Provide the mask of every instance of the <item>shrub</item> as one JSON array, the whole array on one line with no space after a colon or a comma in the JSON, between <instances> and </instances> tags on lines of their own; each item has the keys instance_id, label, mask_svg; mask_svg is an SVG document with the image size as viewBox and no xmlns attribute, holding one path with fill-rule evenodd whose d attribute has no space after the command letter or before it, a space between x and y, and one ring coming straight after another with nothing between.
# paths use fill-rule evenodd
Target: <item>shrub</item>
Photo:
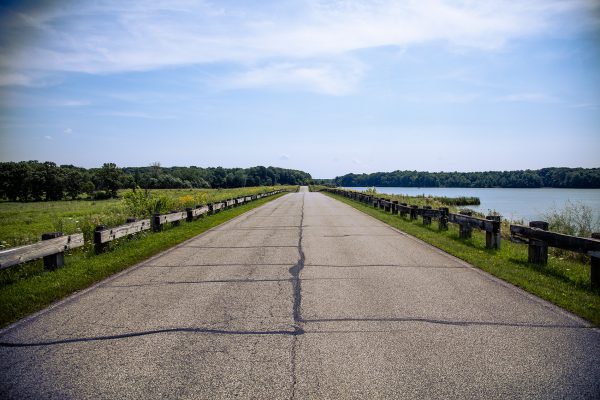
<instances>
[{"instance_id":1,"label":"shrub","mask_svg":"<svg viewBox=\"0 0 600 400\"><path fill-rule=\"evenodd\" d=\"M554 208L543 214L544 219L549 223L549 230L565 234L582 237L590 237L592 232L596 232L600 231L600 218L594 218L594 216L592 208L580 202L574 202L568 201L562 209Z\"/></svg>"},{"instance_id":2,"label":"shrub","mask_svg":"<svg viewBox=\"0 0 600 400\"><path fill-rule=\"evenodd\" d=\"M567 201L565 205L562 209L553 208L541 215L549 225L549 230L569 235L583 237L591 237L592 232L596 232L600 231L600 218L594 218L594 216L592 208L580 202L575 202ZM582 260L587 256L560 249L552 249L552 253L559 257L563 256L569 258Z\"/></svg>"},{"instance_id":3,"label":"shrub","mask_svg":"<svg viewBox=\"0 0 600 400\"><path fill-rule=\"evenodd\" d=\"M111 193L103 190L97 190L99 191L95 191L93 196L94 200L104 200L109 199L113 197Z\"/></svg>"}]
</instances>

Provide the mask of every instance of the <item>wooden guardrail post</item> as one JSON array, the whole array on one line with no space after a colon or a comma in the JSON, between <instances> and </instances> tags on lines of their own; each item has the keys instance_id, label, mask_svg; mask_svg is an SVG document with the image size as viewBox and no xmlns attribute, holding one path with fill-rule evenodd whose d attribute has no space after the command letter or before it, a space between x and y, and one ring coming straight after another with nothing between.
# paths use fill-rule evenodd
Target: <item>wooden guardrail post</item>
<instances>
[{"instance_id":1,"label":"wooden guardrail post","mask_svg":"<svg viewBox=\"0 0 600 400\"><path fill-rule=\"evenodd\" d=\"M600 288L600 252L593 252L589 255L591 255L591 284L592 288ZM596 233L592 233L591 237L594 239L600 239L600 232Z\"/></svg>"},{"instance_id":2,"label":"wooden guardrail post","mask_svg":"<svg viewBox=\"0 0 600 400\"><path fill-rule=\"evenodd\" d=\"M214 204L212 203L210 203L206 206L208 206L208 215L213 215L214 213Z\"/></svg>"},{"instance_id":3,"label":"wooden guardrail post","mask_svg":"<svg viewBox=\"0 0 600 400\"><path fill-rule=\"evenodd\" d=\"M44 268L46 269L53 270L63 266L64 264L64 252L60 252L55 254L54 254L43 257ZM63 236L63 232L49 232L47 233L43 233L41 237L42 241L52 239Z\"/></svg>"},{"instance_id":4,"label":"wooden guardrail post","mask_svg":"<svg viewBox=\"0 0 600 400\"><path fill-rule=\"evenodd\" d=\"M187 215L186 216L186 221L188 222L192 222L193 220L193 209L189 207L187 207L186 210Z\"/></svg>"},{"instance_id":5,"label":"wooden guardrail post","mask_svg":"<svg viewBox=\"0 0 600 400\"><path fill-rule=\"evenodd\" d=\"M105 251L108 246L108 243L102 243L101 236L101 231L105 230L106 226L102 225L98 225L95 227L94 234L94 248L95 254L100 254Z\"/></svg>"},{"instance_id":6,"label":"wooden guardrail post","mask_svg":"<svg viewBox=\"0 0 600 400\"><path fill-rule=\"evenodd\" d=\"M459 224L459 237L464 239L468 239L472 237L472 228L470 225L466 224ZM460 213L459 214L468 216L472 216L472 212L470 211L460 211Z\"/></svg>"},{"instance_id":7,"label":"wooden guardrail post","mask_svg":"<svg viewBox=\"0 0 600 400\"><path fill-rule=\"evenodd\" d=\"M407 203L400 203L401 209L400 207L399 213L401 217L403 217L407 215L408 213L405 207L408 207Z\"/></svg>"},{"instance_id":8,"label":"wooden guardrail post","mask_svg":"<svg viewBox=\"0 0 600 400\"><path fill-rule=\"evenodd\" d=\"M388 200L385 200L383 201L384 207L385 212L391 212L392 202Z\"/></svg>"},{"instance_id":9,"label":"wooden guardrail post","mask_svg":"<svg viewBox=\"0 0 600 400\"><path fill-rule=\"evenodd\" d=\"M411 220L415 220L417 219L417 215L418 207L417 205L412 205L410 211L410 218Z\"/></svg>"},{"instance_id":10,"label":"wooden guardrail post","mask_svg":"<svg viewBox=\"0 0 600 400\"><path fill-rule=\"evenodd\" d=\"M431 225L431 216L424 213L422 218L423 220L423 225ZM427 210L431 210L433 208L430 206L424 206L423 209Z\"/></svg>"},{"instance_id":11,"label":"wooden guardrail post","mask_svg":"<svg viewBox=\"0 0 600 400\"><path fill-rule=\"evenodd\" d=\"M160 214L156 213L152 215L152 228L154 232L157 232L162 231L162 227L160 219Z\"/></svg>"},{"instance_id":12,"label":"wooden guardrail post","mask_svg":"<svg viewBox=\"0 0 600 400\"><path fill-rule=\"evenodd\" d=\"M547 264L548 256L548 244L541 240L529 238L528 254L528 259L529 263L545 265ZM531 221L528 225L532 228L537 228L546 231L549 229L549 224L544 221Z\"/></svg>"},{"instance_id":13,"label":"wooden guardrail post","mask_svg":"<svg viewBox=\"0 0 600 400\"><path fill-rule=\"evenodd\" d=\"M501 245L501 238L500 227L501 217L494 215L486 216L486 219L495 222L492 231L486 231L486 248L496 249L500 249Z\"/></svg>"},{"instance_id":14,"label":"wooden guardrail post","mask_svg":"<svg viewBox=\"0 0 600 400\"><path fill-rule=\"evenodd\" d=\"M392 201L391 211L393 215L397 215L398 213L398 209L397 207L399 203L397 200L393 200L395 201Z\"/></svg>"},{"instance_id":15,"label":"wooden guardrail post","mask_svg":"<svg viewBox=\"0 0 600 400\"><path fill-rule=\"evenodd\" d=\"M439 208L440 212L440 216L438 220L438 230L443 231L448 230L448 220L449 208L445 207L441 207Z\"/></svg>"}]
</instances>

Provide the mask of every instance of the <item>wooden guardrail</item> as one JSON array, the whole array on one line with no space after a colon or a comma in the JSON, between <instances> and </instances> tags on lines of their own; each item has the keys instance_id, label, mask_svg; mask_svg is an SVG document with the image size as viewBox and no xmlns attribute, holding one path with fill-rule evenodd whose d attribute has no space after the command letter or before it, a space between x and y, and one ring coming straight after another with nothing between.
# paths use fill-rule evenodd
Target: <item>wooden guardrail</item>
<instances>
[{"instance_id":1,"label":"wooden guardrail","mask_svg":"<svg viewBox=\"0 0 600 400\"><path fill-rule=\"evenodd\" d=\"M489 215L485 219L474 217L468 212L457 214L449 213L448 207L442 207L438 209L434 209L429 206L420 207L396 201L391 201L385 198L358 192L335 188L325 188L324 191L340 195L372 206L394 214L400 214L401 218L407 216L412 220L417 220L420 215L424 225L431 225L432 220L438 220L438 230L448 230L448 223L454 223L459 225L459 237L466 239L472 237L472 229L476 228L486 232L486 248L499 249L501 245L501 217Z\"/></svg>"},{"instance_id":2,"label":"wooden guardrail","mask_svg":"<svg viewBox=\"0 0 600 400\"><path fill-rule=\"evenodd\" d=\"M532 221L526 226L511 224L510 229L511 235L520 238L528 239L528 262L537 264L546 265L548 260L548 247L553 247L574 252L590 255L591 264L591 285L596 288L600 288L600 234L596 233L592 234L592 238L584 238L548 231L549 225L546 221Z\"/></svg>"},{"instance_id":3,"label":"wooden guardrail","mask_svg":"<svg viewBox=\"0 0 600 400\"><path fill-rule=\"evenodd\" d=\"M194 208L186 208L186 211L173 211L167 214L154 214L151 219L147 220L137 221L130 219L127 224L118 226L113 228L107 228L104 226L98 226L95 232L94 241L96 253L100 253L106 250L108 242L126 236L136 234L144 230L152 229L155 233L163 230L163 226L169 223L175 226L181 223L182 219L188 222L205 215L211 215L226 209L235 207L247 201L255 200L283 192L282 190L278 190L256 195L229 199L204 205L199 205Z\"/></svg>"},{"instance_id":4,"label":"wooden guardrail","mask_svg":"<svg viewBox=\"0 0 600 400\"><path fill-rule=\"evenodd\" d=\"M471 238L473 228L479 229L486 232L486 248L499 249L501 244L501 217L492 215L488 216L484 219L471 216L471 212L463 212L456 214L448 212L448 208L433 209L427 206L420 208L416 206L389 200L359 192L335 188L324 188L325 191L343 196L401 216L416 220L418 216L422 217L424 225L430 225L432 219L438 220L440 230L447 230L447 223L454 223L459 225L459 237L464 238ZM594 233L591 238L584 238L548 231L548 223L541 221L531 221L529 227L515 224L510 225L510 232L513 237L528 239L528 262L547 265L548 255L548 246L589 255L591 259L591 281L592 287L600 288L600 233Z\"/></svg>"},{"instance_id":5,"label":"wooden guardrail","mask_svg":"<svg viewBox=\"0 0 600 400\"><path fill-rule=\"evenodd\" d=\"M84 246L84 238L82 233L65 236L59 232L53 232L51 233L46 233L42 235L42 241L33 244L0 251L0 269L2 269L29 261L44 258L44 267L48 269L54 269L64 265L64 252L71 249Z\"/></svg>"},{"instance_id":6,"label":"wooden guardrail","mask_svg":"<svg viewBox=\"0 0 600 400\"><path fill-rule=\"evenodd\" d=\"M100 224L95 229L93 238L95 251L97 254L105 251L111 241L124 237L137 234L150 229L156 232L161 231L164 224L170 223L176 226L183 220L190 222L199 217L217 212L250 201L270 196L283 192L282 189L261 194L237 198L186 209L186 211L173 211L167 214L155 214L149 219L136 220L135 218L129 218L125 224L110 228ZM64 265L64 251L84 246L84 237L82 233L64 236L61 232L43 233L42 241L34 244L12 248L0 251L0 270L5 268L44 257L44 268L53 269Z\"/></svg>"}]
</instances>

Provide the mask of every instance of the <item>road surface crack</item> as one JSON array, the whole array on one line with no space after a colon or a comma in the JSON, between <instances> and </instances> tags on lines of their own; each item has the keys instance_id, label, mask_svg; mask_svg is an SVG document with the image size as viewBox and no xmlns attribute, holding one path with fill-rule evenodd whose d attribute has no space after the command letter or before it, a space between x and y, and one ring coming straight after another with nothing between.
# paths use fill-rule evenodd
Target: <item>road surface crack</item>
<instances>
[{"instance_id":1,"label":"road surface crack","mask_svg":"<svg viewBox=\"0 0 600 400\"><path fill-rule=\"evenodd\" d=\"M293 336L290 354L291 360L291 387L290 398L294 400L297 380L296 374L297 350L298 340L297 336L304 333L301 309L302 296L300 274L304 267L305 259L304 251L302 246L303 236L304 210L305 194L303 193L302 197L301 214L301 218L299 226L299 231L298 248L299 258L297 263L289 269L292 278L291 278L293 294L293 313L294 327L297 334Z\"/></svg>"}]
</instances>

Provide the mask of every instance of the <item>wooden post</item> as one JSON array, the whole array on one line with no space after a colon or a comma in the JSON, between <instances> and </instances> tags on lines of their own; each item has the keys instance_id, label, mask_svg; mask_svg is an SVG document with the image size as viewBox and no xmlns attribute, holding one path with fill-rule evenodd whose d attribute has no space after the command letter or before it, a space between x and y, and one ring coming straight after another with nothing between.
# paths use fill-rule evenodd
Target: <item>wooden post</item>
<instances>
[{"instance_id":1,"label":"wooden post","mask_svg":"<svg viewBox=\"0 0 600 400\"><path fill-rule=\"evenodd\" d=\"M108 247L108 243L101 243L101 239L100 232L107 228L103 225L99 225L95 227L94 234L94 248L95 254L100 254L104 252L107 248Z\"/></svg>"},{"instance_id":2,"label":"wooden post","mask_svg":"<svg viewBox=\"0 0 600 400\"><path fill-rule=\"evenodd\" d=\"M439 208L440 212L440 216L438 222L438 230L443 231L448 230L448 220L449 208L445 207L441 207Z\"/></svg>"},{"instance_id":3,"label":"wooden post","mask_svg":"<svg viewBox=\"0 0 600 400\"><path fill-rule=\"evenodd\" d=\"M162 231L162 226L160 223L160 214L154 213L152 219L152 227L154 232L157 232Z\"/></svg>"},{"instance_id":4,"label":"wooden post","mask_svg":"<svg viewBox=\"0 0 600 400\"><path fill-rule=\"evenodd\" d=\"M600 253L596 252L593 252L590 254L591 258L591 286L596 289L600 287ZM591 234L592 239L600 239L600 232Z\"/></svg>"},{"instance_id":5,"label":"wooden post","mask_svg":"<svg viewBox=\"0 0 600 400\"><path fill-rule=\"evenodd\" d=\"M412 205L410 211L410 219L412 220L416 220L417 218L417 214L418 206L416 205Z\"/></svg>"},{"instance_id":6,"label":"wooden post","mask_svg":"<svg viewBox=\"0 0 600 400\"><path fill-rule=\"evenodd\" d=\"M472 237L472 228L470 225L466 224L459 224L459 237L464 239L468 239ZM460 211L460 215L472 216L472 212L470 211Z\"/></svg>"},{"instance_id":7,"label":"wooden post","mask_svg":"<svg viewBox=\"0 0 600 400\"><path fill-rule=\"evenodd\" d=\"M187 209L186 207L186 214L187 212L186 221L188 222L192 222L193 220L193 212L192 214L193 209L188 207Z\"/></svg>"},{"instance_id":8,"label":"wooden post","mask_svg":"<svg viewBox=\"0 0 600 400\"><path fill-rule=\"evenodd\" d=\"M548 246L546 242L540 240L529 238L528 259L529 263L545 265L547 264L548 256ZM532 221L529 223L529 227L541 229L547 231L549 227L548 223L544 221Z\"/></svg>"},{"instance_id":9,"label":"wooden post","mask_svg":"<svg viewBox=\"0 0 600 400\"><path fill-rule=\"evenodd\" d=\"M44 268L51 270L64 266L64 252L60 252L52 255L44 256L43 258ZM63 236L63 232L51 232L47 233L42 233L42 240L47 240L52 239Z\"/></svg>"},{"instance_id":10,"label":"wooden post","mask_svg":"<svg viewBox=\"0 0 600 400\"><path fill-rule=\"evenodd\" d=\"M426 216L424 213L422 218L423 220L423 225L431 225L431 216ZM433 208L430 206L424 206L423 208L427 210L429 210Z\"/></svg>"},{"instance_id":11,"label":"wooden post","mask_svg":"<svg viewBox=\"0 0 600 400\"><path fill-rule=\"evenodd\" d=\"M391 212L391 209L392 205L391 201L387 200L383 200L386 202L384 204L385 212Z\"/></svg>"},{"instance_id":12,"label":"wooden post","mask_svg":"<svg viewBox=\"0 0 600 400\"><path fill-rule=\"evenodd\" d=\"M401 208L399 212L401 217L403 217L407 215L407 212L405 208ZM400 203L401 206L406 207L408 206L407 203Z\"/></svg>"},{"instance_id":13,"label":"wooden post","mask_svg":"<svg viewBox=\"0 0 600 400\"><path fill-rule=\"evenodd\" d=\"M210 203L206 206L208 206L208 215L213 215L214 213L214 207L213 203Z\"/></svg>"},{"instance_id":14,"label":"wooden post","mask_svg":"<svg viewBox=\"0 0 600 400\"><path fill-rule=\"evenodd\" d=\"M500 228L501 216L490 215L485 217L488 220L494 221L493 231L486 231L486 248L496 249L500 249L501 243L501 235Z\"/></svg>"},{"instance_id":15,"label":"wooden post","mask_svg":"<svg viewBox=\"0 0 600 400\"><path fill-rule=\"evenodd\" d=\"M393 200L395 201L392 201L391 211L393 215L397 215L398 213L398 209L397 207L399 202L397 200Z\"/></svg>"}]
</instances>

